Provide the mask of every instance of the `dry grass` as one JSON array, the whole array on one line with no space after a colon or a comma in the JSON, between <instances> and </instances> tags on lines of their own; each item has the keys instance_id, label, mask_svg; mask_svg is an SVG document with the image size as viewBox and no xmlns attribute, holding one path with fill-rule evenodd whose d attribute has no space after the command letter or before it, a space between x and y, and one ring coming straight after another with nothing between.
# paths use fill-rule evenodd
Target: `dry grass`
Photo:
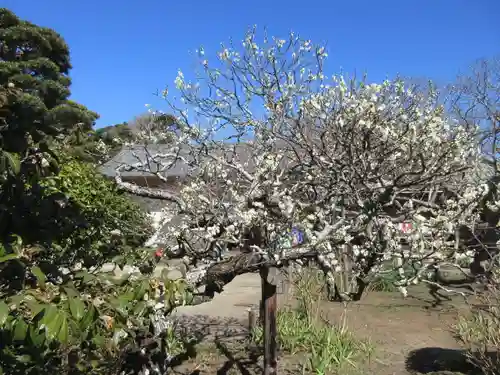
<instances>
[{"instance_id":1,"label":"dry grass","mask_svg":"<svg viewBox=\"0 0 500 375\"><path fill-rule=\"evenodd\" d=\"M457 323L454 327L455 334L460 343L465 347L468 360L485 374L490 375L496 375L500 374L500 289L497 287L491 287L489 292L481 296L478 304L471 305L469 310L461 315Z\"/></svg>"}]
</instances>

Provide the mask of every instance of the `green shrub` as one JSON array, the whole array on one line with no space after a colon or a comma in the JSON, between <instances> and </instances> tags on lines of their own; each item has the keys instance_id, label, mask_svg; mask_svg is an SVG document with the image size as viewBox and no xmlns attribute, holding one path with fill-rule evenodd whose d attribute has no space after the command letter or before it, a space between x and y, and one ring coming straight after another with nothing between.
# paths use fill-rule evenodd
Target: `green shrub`
<instances>
[{"instance_id":1,"label":"green shrub","mask_svg":"<svg viewBox=\"0 0 500 375\"><path fill-rule=\"evenodd\" d=\"M116 280L90 272L88 267L111 261L151 267L152 257L141 245L152 232L144 212L84 160L96 160L93 151L99 150L97 139L88 136L98 115L79 104L69 100L71 80L67 77L71 66L68 46L56 31L20 19L6 8L0 8L0 28L5 46L0 71L0 229L0 374L124 374L135 372L133 366L140 368L155 355L157 363L164 364L163 358L178 354L184 347L169 330L163 335L153 337L151 316L168 314L176 304L189 300L189 292L183 282L155 279L142 267L143 273L127 280ZM157 304L160 292L164 296L162 304Z\"/></svg>"},{"instance_id":2,"label":"green shrub","mask_svg":"<svg viewBox=\"0 0 500 375\"><path fill-rule=\"evenodd\" d=\"M7 209L3 212L1 233L4 242L10 242L9 237L13 234L20 236L24 245L37 247L36 257L38 261L60 266L69 267L81 262L86 266L98 265L112 259L122 264L126 260L133 262L133 256L151 233L151 226L144 212L122 192L118 191L114 184L98 173L93 165L62 157L61 169L59 175L43 178L40 183L26 184L23 191L18 194L5 195L2 202Z\"/></svg>"},{"instance_id":3,"label":"green shrub","mask_svg":"<svg viewBox=\"0 0 500 375\"><path fill-rule=\"evenodd\" d=\"M375 277L370 284L370 289L374 291L385 292L397 292L398 289L396 284L400 277L397 271L391 269L391 271L380 274Z\"/></svg>"},{"instance_id":4,"label":"green shrub","mask_svg":"<svg viewBox=\"0 0 500 375\"><path fill-rule=\"evenodd\" d=\"M188 343L177 339L171 328L157 336L153 336L154 331L152 317L159 313L166 316L177 304L191 301L191 294L183 282L164 279L152 279L149 274L116 283L102 275L96 275L83 271L75 273L72 278L57 282L47 277L40 268L23 258L0 261L2 271L9 268L24 268L26 277L15 293L9 293L7 288L9 281L1 277L0 310L0 373L15 375L26 374L32 375L50 372L60 374L103 374L137 373L147 362L168 363L169 359L184 352ZM166 294L162 306L158 307L157 297L162 290Z\"/></svg>"},{"instance_id":5,"label":"green shrub","mask_svg":"<svg viewBox=\"0 0 500 375\"><path fill-rule=\"evenodd\" d=\"M398 270L393 267L392 263L387 263L384 267L379 273L374 276L370 282L369 286L370 290L374 291L383 292L399 292L398 283L401 279L401 277ZM405 277L410 278L415 276L419 266L415 265L406 264L403 268Z\"/></svg>"},{"instance_id":6,"label":"green shrub","mask_svg":"<svg viewBox=\"0 0 500 375\"><path fill-rule=\"evenodd\" d=\"M152 231L144 212L113 184L98 173L94 166L63 156L59 175L42 178L39 183L25 184L22 189L15 189L1 198L8 215L3 212L2 243L0 247L0 373L17 374L38 374L46 372L80 374L105 374L134 373L153 358L158 363L166 363L169 358L183 352L186 344L178 340L171 330L154 337L152 316L168 314L178 303L189 303L192 294L182 280L174 282L163 277L153 279L151 273L153 257L149 250L140 247ZM140 267L142 274L121 280L90 272L88 267L110 262L133 264ZM164 296L162 304L157 303L161 292Z\"/></svg>"},{"instance_id":7,"label":"green shrub","mask_svg":"<svg viewBox=\"0 0 500 375\"><path fill-rule=\"evenodd\" d=\"M74 160L67 160L58 175L45 180L44 184L52 194L64 194L70 204L77 208L81 221L69 236L65 238L62 248L65 253L69 252L71 256L84 259L86 264L90 264L98 258L104 258L108 259L133 252L135 248L140 247L151 233L151 225L143 211L123 193L116 188L115 184L97 172L93 165L79 162Z\"/></svg>"}]
</instances>

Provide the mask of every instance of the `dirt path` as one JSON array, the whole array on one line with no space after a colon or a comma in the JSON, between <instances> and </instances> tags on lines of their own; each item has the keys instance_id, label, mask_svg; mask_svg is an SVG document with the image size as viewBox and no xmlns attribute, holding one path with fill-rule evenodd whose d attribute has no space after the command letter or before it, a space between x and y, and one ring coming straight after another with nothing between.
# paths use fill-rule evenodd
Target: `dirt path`
<instances>
[{"instance_id":1,"label":"dirt path","mask_svg":"<svg viewBox=\"0 0 500 375\"><path fill-rule=\"evenodd\" d=\"M322 310L327 314L329 321L338 323L340 315L346 314L348 327L357 337L368 339L374 344L375 353L364 373L385 374L425 373L436 372L457 372L466 371L463 354L451 332L451 327L456 321L458 310L462 307L458 304L440 310L432 309L429 301L425 301L425 290L416 290L417 299L412 298L404 299L397 294L374 292L368 295L360 302L343 307L332 303L325 303Z\"/></svg>"},{"instance_id":2,"label":"dirt path","mask_svg":"<svg viewBox=\"0 0 500 375\"><path fill-rule=\"evenodd\" d=\"M195 336L197 340L208 341L216 337L245 337L248 332L248 321L249 309L255 309L258 305L261 297L260 278L258 274L245 274L235 278L233 281L225 286L223 293L217 295L211 300L201 304L189 306L182 306L175 309L172 315L175 317L175 321L181 325L185 333Z\"/></svg>"},{"instance_id":3,"label":"dirt path","mask_svg":"<svg viewBox=\"0 0 500 375\"><path fill-rule=\"evenodd\" d=\"M216 317L242 319L247 319L249 308L259 303L261 293L260 288L260 278L258 274L253 273L238 276L230 283L225 286L223 293L217 295L210 301L199 305L189 306L183 306L176 309L175 314L192 316L197 315L204 315L212 317Z\"/></svg>"}]
</instances>

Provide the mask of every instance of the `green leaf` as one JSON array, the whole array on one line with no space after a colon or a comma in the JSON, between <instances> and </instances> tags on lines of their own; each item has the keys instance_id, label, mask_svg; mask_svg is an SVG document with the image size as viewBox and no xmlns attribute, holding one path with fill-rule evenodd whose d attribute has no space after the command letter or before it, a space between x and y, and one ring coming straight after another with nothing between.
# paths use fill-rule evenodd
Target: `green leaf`
<instances>
[{"instance_id":1,"label":"green leaf","mask_svg":"<svg viewBox=\"0 0 500 375\"><path fill-rule=\"evenodd\" d=\"M40 323L43 324L47 324L54 320L58 312L57 308L54 305L49 304L45 305L44 314L44 315Z\"/></svg>"},{"instance_id":2,"label":"green leaf","mask_svg":"<svg viewBox=\"0 0 500 375\"><path fill-rule=\"evenodd\" d=\"M73 317L78 321L79 321L84 317L85 311L85 303L81 300L77 298L73 297L68 300L70 310Z\"/></svg>"},{"instance_id":3,"label":"green leaf","mask_svg":"<svg viewBox=\"0 0 500 375\"><path fill-rule=\"evenodd\" d=\"M78 322L73 319L69 319L67 320L68 324L68 329L71 334L70 341L74 341L76 343L84 341L86 341L87 335L88 337L88 332L83 331L80 329L79 322Z\"/></svg>"},{"instance_id":4,"label":"green leaf","mask_svg":"<svg viewBox=\"0 0 500 375\"><path fill-rule=\"evenodd\" d=\"M83 318L80 322L80 327L82 331L85 331L94 323L96 315L96 311L93 305L90 305L86 313Z\"/></svg>"},{"instance_id":5,"label":"green leaf","mask_svg":"<svg viewBox=\"0 0 500 375\"><path fill-rule=\"evenodd\" d=\"M6 151L2 151L3 155L2 156L7 163L11 170L12 169L15 174L19 174L21 167L21 163L20 159L18 155L14 153L10 153Z\"/></svg>"},{"instance_id":6,"label":"green leaf","mask_svg":"<svg viewBox=\"0 0 500 375\"><path fill-rule=\"evenodd\" d=\"M144 296L149 289L149 280L143 280L135 289L134 299L137 300L142 300Z\"/></svg>"},{"instance_id":7,"label":"green leaf","mask_svg":"<svg viewBox=\"0 0 500 375\"><path fill-rule=\"evenodd\" d=\"M15 245L14 248L18 248L22 246L23 242L23 241L22 237L16 234L13 234L12 237L16 239L15 240L13 243Z\"/></svg>"},{"instance_id":8,"label":"green leaf","mask_svg":"<svg viewBox=\"0 0 500 375\"><path fill-rule=\"evenodd\" d=\"M40 328L44 328L47 334L47 338L51 340L56 337L57 332L53 332L56 328L53 323L57 321L58 309L53 305L46 305L44 310L43 317L40 321Z\"/></svg>"},{"instance_id":9,"label":"green leaf","mask_svg":"<svg viewBox=\"0 0 500 375\"><path fill-rule=\"evenodd\" d=\"M38 266L35 266L31 268L31 271L37 279L37 280L39 284L42 288L45 288L46 284L46 276L43 272Z\"/></svg>"},{"instance_id":10,"label":"green leaf","mask_svg":"<svg viewBox=\"0 0 500 375\"><path fill-rule=\"evenodd\" d=\"M123 317L126 318L128 317L127 306L128 301L126 299L120 298L110 298L109 301L110 305Z\"/></svg>"},{"instance_id":11,"label":"green leaf","mask_svg":"<svg viewBox=\"0 0 500 375\"><path fill-rule=\"evenodd\" d=\"M34 346L39 348L42 347L45 342L46 338L46 337L43 330L39 330L38 327L34 326L35 325L30 325L28 333L30 338L30 340Z\"/></svg>"},{"instance_id":12,"label":"green leaf","mask_svg":"<svg viewBox=\"0 0 500 375\"><path fill-rule=\"evenodd\" d=\"M15 357L17 361L21 363L26 364L30 363L32 361L32 357L28 354L23 354L25 355L19 355Z\"/></svg>"},{"instance_id":13,"label":"green leaf","mask_svg":"<svg viewBox=\"0 0 500 375\"><path fill-rule=\"evenodd\" d=\"M104 346L106 342L106 338L100 335L97 335L93 337L92 341L96 346L100 348Z\"/></svg>"},{"instance_id":14,"label":"green leaf","mask_svg":"<svg viewBox=\"0 0 500 375\"><path fill-rule=\"evenodd\" d=\"M46 325L46 330L47 338L50 340L58 339L63 325L65 322L65 315L58 311L56 311L55 317L47 324ZM66 331L67 329L67 321L66 323Z\"/></svg>"},{"instance_id":15,"label":"green leaf","mask_svg":"<svg viewBox=\"0 0 500 375\"><path fill-rule=\"evenodd\" d=\"M0 327L3 327L5 324L9 315L9 308L7 304L3 301L0 301Z\"/></svg>"},{"instance_id":16,"label":"green leaf","mask_svg":"<svg viewBox=\"0 0 500 375\"><path fill-rule=\"evenodd\" d=\"M68 343L69 339L69 331L67 317L65 313L64 312L60 312L58 316L60 320L60 328L57 337L59 341L60 342L65 344Z\"/></svg>"},{"instance_id":17,"label":"green leaf","mask_svg":"<svg viewBox=\"0 0 500 375\"><path fill-rule=\"evenodd\" d=\"M33 300L28 300L27 298L26 303L32 314L32 318L35 318L45 309L45 305L38 302L39 301Z\"/></svg>"},{"instance_id":18,"label":"green leaf","mask_svg":"<svg viewBox=\"0 0 500 375\"><path fill-rule=\"evenodd\" d=\"M79 295L77 291L72 287L64 287L64 291L69 298L79 298Z\"/></svg>"},{"instance_id":19,"label":"green leaf","mask_svg":"<svg viewBox=\"0 0 500 375\"><path fill-rule=\"evenodd\" d=\"M20 294L12 296L11 296L8 301L10 306L14 305L16 310L18 308L19 308L21 304L25 301L26 295Z\"/></svg>"},{"instance_id":20,"label":"green leaf","mask_svg":"<svg viewBox=\"0 0 500 375\"><path fill-rule=\"evenodd\" d=\"M13 338L14 341L24 341L26 338L28 327L23 318L19 318L15 323L14 327Z\"/></svg>"},{"instance_id":21,"label":"green leaf","mask_svg":"<svg viewBox=\"0 0 500 375\"><path fill-rule=\"evenodd\" d=\"M141 301L137 303L138 304L134 307L133 314L135 316L142 316L146 310L147 306L147 305L145 301Z\"/></svg>"},{"instance_id":22,"label":"green leaf","mask_svg":"<svg viewBox=\"0 0 500 375\"><path fill-rule=\"evenodd\" d=\"M75 274L75 279L82 279L82 280L84 283L88 283L95 280L96 278L96 276L89 273L85 271L80 271Z\"/></svg>"},{"instance_id":23,"label":"green leaf","mask_svg":"<svg viewBox=\"0 0 500 375\"><path fill-rule=\"evenodd\" d=\"M6 262L10 260L17 259L19 255L11 253L13 254L8 254L1 257L0 258L0 263L2 263Z\"/></svg>"},{"instance_id":24,"label":"green leaf","mask_svg":"<svg viewBox=\"0 0 500 375\"><path fill-rule=\"evenodd\" d=\"M118 297L121 302L123 306L125 306L129 303L134 300L134 296L135 294L133 290L128 290L127 292L122 294Z\"/></svg>"}]
</instances>

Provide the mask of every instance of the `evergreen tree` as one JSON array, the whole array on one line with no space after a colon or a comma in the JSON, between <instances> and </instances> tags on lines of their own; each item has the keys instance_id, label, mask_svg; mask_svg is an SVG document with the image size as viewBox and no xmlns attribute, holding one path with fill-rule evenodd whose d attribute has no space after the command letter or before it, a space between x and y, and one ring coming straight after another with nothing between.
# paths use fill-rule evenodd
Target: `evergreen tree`
<instances>
[{"instance_id":1,"label":"evergreen tree","mask_svg":"<svg viewBox=\"0 0 500 375\"><path fill-rule=\"evenodd\" d=\"M68 74L71 68L69 48L62 37L56 31L19 19L12 11L0 7L0 175L5 178L9 174L16 173L28 166L38 165L50 159L50 142L57 136L72 136L76 129L80 133L90 131L99 115L89 110L84 106L69 100L71 81Z\"/></svg>"}]
</instances>

